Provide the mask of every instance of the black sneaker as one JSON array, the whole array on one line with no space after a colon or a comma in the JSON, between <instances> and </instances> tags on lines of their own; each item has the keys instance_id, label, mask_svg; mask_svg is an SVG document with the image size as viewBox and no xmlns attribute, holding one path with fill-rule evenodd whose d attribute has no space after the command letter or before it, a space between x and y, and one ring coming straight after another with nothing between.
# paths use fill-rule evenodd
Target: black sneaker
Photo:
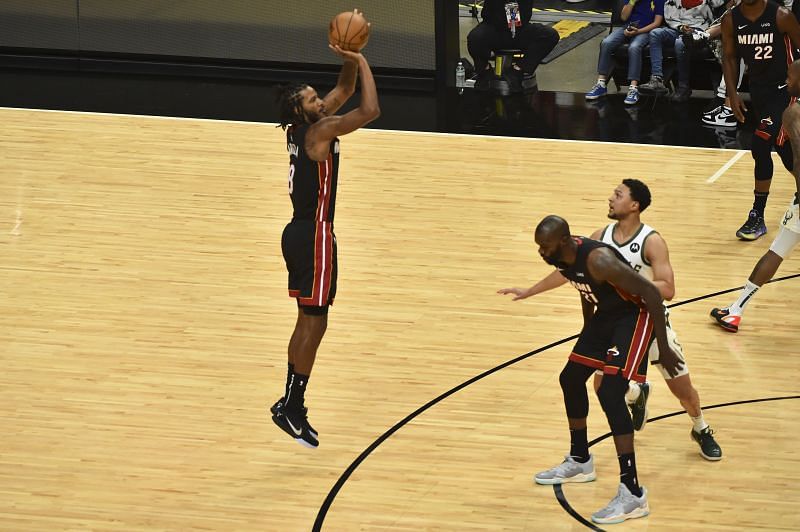
<instances>
[{"instance_id":1,"label":"black sneaker","mask_svg":"<svg viewBox=\"0 0 800 532\"><path fill-rule=\"evenodd\" d=\"M679 86L677 90L671 95L671 101L678 103L683 103L688 102L690 97L692 93L692 89L688 86Z\"/></svg>"},{"instance_id":2,"label":"black sneaker","mask_svg":"<svg viewBox=\"0 0 800 532\"><path fill-rule=\"evenodd\" d=\"M657 94L666 94L668 90L664 83L663 78L660 76L651 75L650 80L646 83L639 86L640 92L648 94L654 93Z\"/></svg>"},{"instance_id":3,"label":"black sneaker","mask_svg":"<svg viewBox=\"0 0 800 532\"><path fill-rule=\"evenodd\" d=\"M744 223L736 233L737 237L743 240L753 241L767 233L767 228L765 224L763 216L759 214L756 210L750 210L747 221Z\"/></svg>"},{"instance_id":4,"label":"black sneaker","mask_svg":"<svg viewBox=\"0 0 800 532\"><path fill-rule=\"evenodd\" d=\"M319 444L318 438L314 435L312 435L306 415L307 411L304 407L298 408L288 408L284 405L279 410L277 414L272 414L272 420L276 425L302 445L311 448L317 448Z\"/></svg>"},{"instance_id":5,"label":"black sneaker","mask_svg":"<svg viewBox=\"0 0 800 532\"><path fill-rule=\"evenodd\" d=\"M270 407L270 411L273 416L276 416L282 413L285 398L281 397L279 400ZM318 439L318 433L309 423L308 425L309 430L313 437ZM308 409L304 407L302 412L307 416Z\"/></svg>"},{"instance_id":6,"label":"black sneaker","mask_svg":"<svg viewBox=\"0 0 800 532\"><path fill-rule=\"evenodd\" d=\"M650 385L647 381L643 383L639 384L640 392L638 397L630 406L634 430L639 431L643 430L648 420L648 411L647 404L650 391Z\"/></svg>"},{"instance_id":7,"label":"black sneaker","mask_svg":"<svg viewBox=\"0 0 800 532\"><path fill-rule=\"evenodd\" d=\"M714 432L710 427L707 427L699 433L692 429L691 432L691 437L700 445L700 454L706 459L712 461L718 461L722 459L722 452L720 447L715 440L713 436Z\"/></svg>"}]
</instances>

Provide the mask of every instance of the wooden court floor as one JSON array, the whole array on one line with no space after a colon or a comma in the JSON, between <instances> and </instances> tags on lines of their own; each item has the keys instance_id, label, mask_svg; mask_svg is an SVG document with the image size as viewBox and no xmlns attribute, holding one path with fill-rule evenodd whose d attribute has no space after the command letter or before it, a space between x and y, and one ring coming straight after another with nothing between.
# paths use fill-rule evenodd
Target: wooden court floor
<instances>
[{"instance_id":1,"label":"wooden court floor","mask_svg":"<svg viewBox=\"0 0 800 532\"><path fill-rule=\"evenodd\" d=\"M315 452L297 445L270 423L266 408L282 393L286 346L297 311L287 294L279 237L291 214L283 132L271 125L0 109L0 430L0 530L218 530L303 531L315 527L333 531L510 531L577 530L587 528L561 507L551 487L532 485L532 474L560 462L569 445L558 376L572 342L561 343L480 378L409 418L417 410L478 375L579 332L580 304L569 286L516 304L494 292L501 287L528 285L551 271L537 256L531 231L541 217L552 212L567 217L575 233L587 234L606 223L607 197L622 178L637 177L650 184L655 201L642 218L665 235L676 271L677 303L740 286L769 244L794 185L778 162L767 212L771 233L752 244L734 238L751 202L752 162L748 153L720 173L735 151L364 131L344 137L336 222L340 267L338 295L307 394L310 420L320 433L321 445ZM800 279L765 285L748 308L739 334L723 333L707 318L710 307L728 304L735 294L717 295L677 307L671 313L704 406L732 404L705 410L726 457L716 464L700 458L685 414L650 422L636 440L640 478L650 493L651 516L616 527L628 530L799 530L797 319ZM565 501L584 520L607 503L618 485L616 456L609 438L594 446L598 481L563 487ZM681 410L658 374L652 373L651 418ZM592 397L589 438L609 432L598 403ZM797 274L797 257L791 257L778 275Z\"/></svg>"}]
</instances>

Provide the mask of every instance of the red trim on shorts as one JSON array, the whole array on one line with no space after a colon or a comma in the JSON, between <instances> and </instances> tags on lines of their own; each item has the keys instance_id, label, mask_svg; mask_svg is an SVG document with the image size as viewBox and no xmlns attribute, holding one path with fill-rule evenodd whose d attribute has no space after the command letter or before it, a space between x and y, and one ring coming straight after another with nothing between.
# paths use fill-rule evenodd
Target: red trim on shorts
<instances>
[{"instance_id":1,"label":"red trim on shorts","mask_svg":"<svg viewBox=\"0 0 800 532\"><path fill-rule=\"evenodd\" d=\"M571 352L568 359L582 365L597 369L602 369L605 365L604 361L602 361L592 358L584 356L574 352Z\"/></svg>"},{"instance_id":2,"label":"red trim on shorts","mask_svg":"<svg viewBox=\"0 0 800 532\"><path fill-rule=\"evenodd\" d=\"M652 319L649 313L645 310L641 308L637 321L627 356L626 363L622 371L622 375L627 379L642 382L645 380L645 376L638 374L638 369L643 359L648 357L648 353L653 329Z\"/></svg>"},{"instance_id":3,"label":"red trim on shorts","mask_svg":"<svg viewBox=\"0 0 800 532\"><path fill-rule=\"evenodd\" d=\"M289 289L289 297L293 298L297 298L300 296L300 292L299 290Z\"/></svg>"},{"instance_id":4,"label":"red trim on shorts","mask_svg":"<svg viewBox=\"0 0 800 532\"><path fill-rule=\"evenodd\" d=\"M324 306L330 303L328 301L332 283L333 265L333 236L330 222L316 223L314 255L313 289L310 297L298 297L300 304L308 306Z\"/></svg>"},{"instance_id":5,"label":"red trim on shorts","mask_svg":"<svg viewBox=\"0 0 800 532\"><path fill-rule=\"evenodd\" d=\"M754 134L758 136L764 140L768 142L770 141L772 136L766 131L758 129L754 130ZM776 142L777 144L777 140L776 138Z\"/></svg>"},{"instance_id":6,"label":"red trim on shorts","mask_svg":"<svg viewBox=\"0 0 800 532\"><path fill-rule=\"evenodd\" d=\"M795 59L793 51L794 50L790 38L788 34L784 34L784 44L786 53L787 67L793 63ZM782 125L777 137L775 143L779 147L783 146L788 138L788 134ZM796 98L791 96L789 105L795 104Z\"/></svg>"}]
</instances>

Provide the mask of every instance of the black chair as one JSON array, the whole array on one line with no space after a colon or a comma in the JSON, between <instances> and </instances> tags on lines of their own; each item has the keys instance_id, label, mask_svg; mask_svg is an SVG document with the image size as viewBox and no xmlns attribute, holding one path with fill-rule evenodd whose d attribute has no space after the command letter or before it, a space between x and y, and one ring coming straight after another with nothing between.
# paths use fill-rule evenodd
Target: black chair
<instances>
[{"instance_id":1,"label":"black chair","mask_svg":"<svg viewBox=\"0 0 800 532\"><path fill-rule=\"evenodd\" d=\"M511 86L508 80L508 73L512 67L514 58L523 58L522 49L501 49L494 52L494 70L495 78L492 83L492 90L502 95L507 95L514 90Z\"/></svg>"}]
</instances>

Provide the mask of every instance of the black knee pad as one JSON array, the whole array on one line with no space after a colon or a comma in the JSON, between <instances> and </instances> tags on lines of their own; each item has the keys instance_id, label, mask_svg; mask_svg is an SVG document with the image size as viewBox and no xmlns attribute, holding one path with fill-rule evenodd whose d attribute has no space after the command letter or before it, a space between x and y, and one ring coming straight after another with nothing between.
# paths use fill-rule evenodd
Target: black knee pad
<instances>
[{"instance_id":1,"label":"black knee pad","mask_svg":"<svg viewBox=\"0 0 800 532\"><path fill-rule=\"evenodd\" d=\"M784 166L789 172L793 172L793 152L790 141L788 139L780 146L776 146L776 150L780 157Z\"/></svg>"},{"instance_id":2,"label":"black knee pad","mask_svg":"<svg viewBox=\"0 0 800 532\"><path fill-rule=\"evenodd\" d=\"M597 394L602 407L605 413L613 435L620 435L632 433L633 429L632 419L625 401L625 396L628 386L628 381L618 374L616 375L604 375L601 386L598 390Z\"/></svg>"},{"instance_id":3,"label":"black knee pad","mask_svg":"<svg viewBox=\"0 0 800 532\"><path fill-rule=\"evenodd\" d=\"M587 417L589 408L588 395L586 388L586 382L588 378L594 370L569 360L560 374L559 380L563 393L566 410L568 417L578 419Z\"/></svg>"},{"instance_id":4,"label":"black knee pad","mask_svg":"<svg viewBox=\"0 0 800 532\"><path fill-rule=\"evenodd\" d=\"M770 180L773 176L773 164L771 156L772 146L771 142L754 135L752 139L751 154L755 164L755 178L757 181Z\"/></svg>"}]
</instances>

